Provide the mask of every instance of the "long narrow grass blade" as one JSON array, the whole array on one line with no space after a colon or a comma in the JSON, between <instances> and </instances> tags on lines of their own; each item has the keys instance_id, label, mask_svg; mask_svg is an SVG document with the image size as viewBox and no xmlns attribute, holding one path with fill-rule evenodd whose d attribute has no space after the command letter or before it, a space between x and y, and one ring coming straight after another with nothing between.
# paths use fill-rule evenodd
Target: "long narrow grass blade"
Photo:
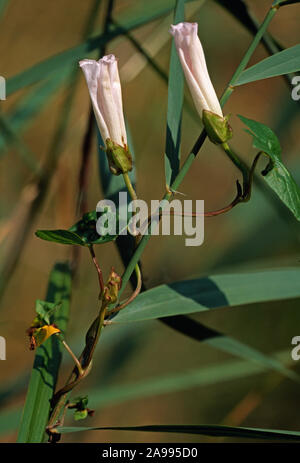
<instances>
[{"instance_id":1,"label":"long narrow grass blade","mask_svg":"<svg viewBox=\"0 0 300 463\"><path fill-rule=\"evenodd\" d=\"M118 323L156 319L169 316L176 321L176 315L180 317L184 314L183 329L190 322L186 330L179 329L171 323L170 326L187 335L214 348L221 350L232 355L258 363L269 369L277 371L288 378L298 383L300 378L296 373L288 369L275 359L243 343L231 336L227 336L220 332L211 329L200 323L189 319L186 315L218 308L232 307L283 299L296 298L300 297L299 280L299 269L287 269L274 271L256 272L248 274L213 276L213 278L201 279L181 282L160 286L147 291L138 296L127 308L122 311L113 319L112 323Z\"/></svg>"},{"instance_id":2,"label":"long narrow grass blade","mask_svg":"<svg viewBox=\"0 0 300 463\"><path fill-rule=\"evenodd\" d=\"M238 79L235 85L241 85L253 82L259 80L265 79L291 73L298 72L300 69L300 43L294 46L279 52L271 56L244 70Z\"/></svg>"},{"instance_id":3,"label":"long narrow grass blade","mask_svg":"<svg viewBox=\"0 0 300 463\"><path fill-rule=\"evenodd\" d=\"M105 427L62 427L57 429L62 434L67 433L93 431L97 430L102 431L108 430L115 431L128 431L154 433L165 433L188 434L212 436L245 438L282 441L300 441L300 433L299 431L256 428L236 427L212 425L148 425L144 426L136 426Z\"/></svg>"},{"instance_id":4,"label":"long narrow grass blade","mask_svg":"<svg viewBox=\"0 0 300 463\"><path fill-rule=\"evenodd\" d=\"M50 410L50 401L55 389L57 380L58 372L62 356L62 347L58 339L55 336L50 338L41 346L37 349L33 369L31 375L30 381L18 436L18 442L29 443L33 443L43 442L45 435L45 430ZM46 300L49 302L62 303L61 307L58 311L55 317L55 322L62 332L65 333L68 318L71 289L71 275L70 268L68 263L58 263L54 267L50 275Z\"/></svg>"},{"instance_id":5,"label":"long narrow grass blade","mask_svg":"<svg viewBox=\"0 0 300 463\"><path fill-rule=\"evenodd\" d=\"M119 323L140 321L175 315L189 314L219 308L231 307L250 304L281 300L300 297L300 288L299 284L300 272L298 268L262 271L250 273L226 275L219 275L158 286L139 295L128 307L117 314L113 321Z\"/></svg>"},{"instance_id":6,"label":"long narrow grass blade","mask_svg":"<svg viewBox=\"0 0 300 463\"><path fill-rule=\"evenodd\" d=\"M183 73L176 49L174 39L172 41L170 64L169 72L168 95L167 122L165 156L165 167L166 185L170 186L178 173L180 165L180 152L181 130L181 124L183 101L183 87L184 82ZM177 0L174 15L174 24L184 21L184 0Z\"/></svg>"}]
</instances>

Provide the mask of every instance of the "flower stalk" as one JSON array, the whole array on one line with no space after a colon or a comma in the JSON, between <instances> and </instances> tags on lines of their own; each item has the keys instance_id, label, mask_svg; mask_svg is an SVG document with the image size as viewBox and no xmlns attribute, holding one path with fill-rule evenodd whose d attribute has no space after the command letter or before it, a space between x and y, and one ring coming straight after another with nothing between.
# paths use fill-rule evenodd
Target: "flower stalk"
<instances>
[{"instance_id":1,"label":"flower stalk","mask_svg":"<svg viewBox=\"0 0 300 463\"><path fill-rule=\"evenodd\" d=\"M60 333L56 333L56 335L59 339L62 344L73 360L78 370L79 375L82 376L84 372L80 363L76 356L71 349L64 339L61 337Z\"/></svg>"},{"instance_id":2,"label":"flower stalk","mask_svg":"<svg viewBox=\"0 0 300 463\"><path fill-rule=\"evenodd\" d=\"M244 191L248 191L249 177L249 169L247 166L232 149L227 142L225 142L221 144L221 145L224 151L232 162L233 162L240 171L242 173L243 179L243 183Z\"/></svg>"}]
</instances>

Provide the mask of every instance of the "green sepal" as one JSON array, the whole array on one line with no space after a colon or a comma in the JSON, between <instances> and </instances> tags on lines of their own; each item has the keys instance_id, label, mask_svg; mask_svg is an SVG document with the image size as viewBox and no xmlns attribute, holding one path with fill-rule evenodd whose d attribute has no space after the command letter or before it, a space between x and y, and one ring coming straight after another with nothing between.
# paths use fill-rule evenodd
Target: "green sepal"
<instances>
[{"instance_id":1,"label":"green sepal","mask_svg":"<svg viewBox=\"0 0 300 463\"><path fill-rule=\"evenodd\" d=\"M76 421L84 419L90 414L93 414L93 411L87 408L88 402L88 396L85 396L81 397L77 397L71 401L68 406L69 409L74 409L74 418Z\"/></svg>"},{"instance_id":2,"label":"green sepal","mask_svg":"<svg viewBox=\"0 0 300 463\"><path fill-rule=\"evenodd\" d=\"M81 420L86 418L88 416L88 412L87 409L83 409L85 410L76 410L74 413L74 417L75 421Z\"/></svg>"},{"instance_id":3,"label":"green sepal","mask_svg":"<svg viewBox=\"0 0 300 463\"><path fill-rule=\"evenodd\" d=\"M106 153L109 165L109 168L112 174L117 175L128 172L132 170L133 164L132 157L126 144L124 147L114 142L110 139L106 139Z\"/></svg>"},{"instance_id":4,"label":"green sepal","mask_svg":"<svg viewBox=\"0 0 300 463\"><path fill-rule=\"evenodd\" d=\"M222 117L212 112L207 110L203 110L202 115L202 119L205 129L210 140L215 144L221 144L226 142L232 138L233 134L232 129L228 122L229 116Z\"/></svg>"}]
</instances>

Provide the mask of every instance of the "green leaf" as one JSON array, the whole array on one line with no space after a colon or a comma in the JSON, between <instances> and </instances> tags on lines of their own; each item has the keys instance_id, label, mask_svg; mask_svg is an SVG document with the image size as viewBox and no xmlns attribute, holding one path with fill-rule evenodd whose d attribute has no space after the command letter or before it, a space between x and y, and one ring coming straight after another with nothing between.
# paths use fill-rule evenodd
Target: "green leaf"
<instances>
[{"instance_id":1,"label":"green leaf","mask_svg":"<svg viewBox=\"0 0 300 463\"><path fill-rule=\"evenodd\" d=\"M271 170L264 174L264 178L268 184L276 193L291 211L294 215L297 220L300 221L300 190L294 179L284 165L280 161L275 161Z\"/></svg>"},{"instance_id":2,"label":"green leaf","mask_svg":"<svg viewBox=\"0 0 300 463\"><path fill-rule=\"evenodd\" d=\"M76 233L85 244L103 244L115 240L119 233L113 234L107 234L99 235L96 229L96 224L97 220L101 215L101 213L97 214L96 210L83 215L82 219L69 229L69 232ZM106 214L107 218L110 216L112 220L116 222L116 230L118 230L118 226L119 222L118 217L118 213L113 213L115 212L109 210L108 206L107 209L102 212Z\"/></svg>"},{"instance_id":3,"label":"green leaf","mask_svg":"<svg viewBox=\"0 0 300 463\"><path fill-rule=\"evenodd\" d=\"M42 321L46 324L50 325L51 323L51 319L54 314L55 310L62 305L59 303L53 303L46 301L40 300L36 300L36 306L35 308L36 312L41 320Z\"/></svg>"},{"instance_id":4,"label":"green leaf","mask_svg":"<svg viewBox=\"0 0 300 463\"><path fill-rule=\"evenodd\" d=\"M119 212L110 211L109 206L102 213L98 213L95 211L90 212L83 215L82 219L75 224L68 230L39 230L34 234L42 239L62 244L86 246L90 244L103 244L115 240L118 235L122 230L118 231L119 221ZM104 234L101 236L96 229L96 223L101 214L105 214L109 220L109 215L116 224L116 229L117 233L113 234Z\"/></svg>"},{"instance_id":5,"label":"green leaf","mask_svg":"<svg viewBox=\"0 0 300 463\"><path fill-rule=\"evenodd\" d=\"M270 156L273 161L277 160L275 159L281 160L281 147L278 139L274 132L267 126L261 123L243 116L239 115L240 120L252 131L244 130L248 133L253 137L253 146L258 149L265 152Z\"/></svg>"},{"instance_id":6,"label":"green leaf","mask_svg":"<svg viewBox=\"0 0 300 463\"><path fill-rule=\"evenodd\" d=\"M176 49L174 39L172 41L170 64L169 72L168 93L167 124L166 138L165 155L165 166L166 184L170 186L179 172L180 162L181 124L183 101L184 78L182 69ZM177 0L174 15L174 24L184 21L184 0Z\"/></svg>"},{"instance_id":7,"label":"green leaf","mask_svg":"<svg viewBox=\"0 0 300 463\"><path fill-rule=\"evenodd\" d=\"M18 442L25 443L37 443L42 442L45 438L45 430L49 416L50 410L50 401L55 390L58 372L62 356L62 348L59 340L55 337L50 337L42 346L37 349L28 389L24 408L18 435ZM55 323L62 332L65 333L68 318L71 288L71 271L68 263L57 263L54 267L50 275L46 300L53 304L61 303L61 310L55 313Z\"/></svg>"},{"instance_id":8,"label":"green leaf","mask_svg":"<svg viewBox=\"0 0 300 463\"><path fill-rule=\"evenodd\" d=\"M260 27L260 22L256 18L253 13L253 11L250 11L244 0L237 0L233 2L230 0L215 0L216 3L220 5L234 16L251 34L256 35ZM283 50L285 48L266 30L261 38L261 42L264 46L268 54L272 55L278 52ZM290 81L293 77L293 74L286 75Z\"/></svg>"},{"instance_id":9,"label":"green leaf","mask_svg":"<svg viewBox=\"0 0 300 463\"><path fill-rule=\"evenodd\" d=\"M268 301L300 297L300 289L299 285L300 269L281 270L231 275L223 275L179 282L168 285L162 285L140 294L132 303L113 318L112 323L134 322L172 316L206 311L212 309L230 307ZM275 359L229 336L208 328L201 324L197 324L201 335L198 340L207 344L212 347L242 358L258 363L269 369L272 369L299 383L299 376L285 367Z\"/></svg>"},{"instance_id":10,"label":"green leaf","mask_svg":"<svg viewBox=\"0 0 300 463\"><path fill-rule=\"evenodd\" d=\"M61 427L57 428L59 432L63 434L66 433L92 431L98 430L103 431L109 430L112 431L126 431L143 432L152 433L150 432L202 435L224 437L232 437L258 439L300 441L300 432L294 431L270 429L226 426L214 425L147 425L145 426L130 426L108 427Z\"/></svg>"},{"instance_id":11,"label":"green leaf","mask_svg":"<svg viewBox=\"0 0 300 463\"><path fill-rule=\"evenodd\" d=\"M242 73L235 83L236 86L241 85L259 80L265 79L286 74L300 71L300 43L294 46L279 52L265 59L245 70Z\"/></svg>"},{"instance_id":12,"label":"green leaf","mask_svg":"<svg viewBox=\"0 0 300 463\"><path fill-rule=\"evenodd\" d=\"M88 396L82 396L72 399L70 405L69 403L69 408L71 409L75 409L74 414L74 418L76 421L84 419L88 416L88 411L87 407L88 403Z\"/></svg>"},{"instance_id":13,"label":"green leaf","mask_svg":"<svg viewBox=\"0 0 300 463\"><path fill-rule=\"evenodd\" d=\"M253 146L258 149L266 153L270 157L270 162L266 169L262 173L265 180L294 215L296 219L300 221L300 190L294 179L288 170L284 165L281 158L281 148L278 139L272 130L265 125L256 121L240 116L239 117L252 131L245 130L253 137Z\"/></svg>"},{"instance_id":14,"label":"green leaf","mask_svg":"<svg viewBox=\"0 0 300 463\"><path fill-rule=\"evenodd\" d=\"M73 404L75 408L79 410L83 410L87 408L88 404L88 396L87 395L83 396L77 397L73 399L71 399L72 407L73 409Z\"/></svg>"},{"instance_id":15,"label":"green leaf","mask_svg":"<svg viewBox=\"0 0 300 463\"><path fill-rule=\"evenodd\" d=\"M86 244L78 235L73 232L66 230L37 230L35 233L37 237L38 237L44 240L62 244L74 245L78 245L85 246Z\"/></svg>"},{"instance_id":16,"label":"green leaf","mask_svg":"<svg viewBox=\"0 0 300 463\"><path fill-rule=\"evenodd\" d=\"M123 323L155 319L175 315L188 314L206 311L212 309L238 306L242 305L295 298L300 297L300 269L296 268L288 269L260 271L253 273L218 275L192 280L182 281L166 285L162 285L146 291L138 296L130 305L121 311L114 317L113 322Z\"/></svg>"},{"instance_id":17,"label":"green leaf","mask_svg":"<svg viewBox=\"0 0 300 463\"><path fill-rule=\"evenodd\" d=\"M288 378L299 384L300 380L300 376L298 374L282 365L278 360L269 355L262 353L256 349L241 342L233 337L226 336L218 332L216 332L215 336L207 337L203 342L208 345L212 347L222 351L238 357L261 365L270 370L276 371L287 378Z\"/></svg>"}]
</instances>

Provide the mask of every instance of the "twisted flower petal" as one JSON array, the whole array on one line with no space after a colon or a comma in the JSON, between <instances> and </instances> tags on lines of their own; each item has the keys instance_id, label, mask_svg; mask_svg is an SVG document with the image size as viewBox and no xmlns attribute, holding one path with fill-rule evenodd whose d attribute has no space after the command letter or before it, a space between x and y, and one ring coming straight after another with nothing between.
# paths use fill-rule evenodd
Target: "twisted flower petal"
<instances>
[{"instance_id":1,"label":"twisted flower petal","mask_svg":"<svg viewBox=\"0 0 300 463\"><path fill-rule=\"evenodd\" d=\"M198 23L193 23L183 22L176 25L171 25L170 32L174 38L175 44L185 77L191 93L196 108L201 118L203 110L207 110L223 118L223 115L219 101L209 76L202 46L198 36Z\"/></svg>"},{"instance_id":2,"label":"twisted flower petal","mask_svg":"<svg viewBox=\"0 0 300 463\"><path fill-rule=\"evenodd\" d=\"M122 97L120 80L118 71L117 58L113 55L106 55L98 61L87 59L80 61L79 64L83 71L85 76L99 130L104 142L108 139L122 146L127 145L127 139L123 111Z\"/></svg>"}]
</instances>

